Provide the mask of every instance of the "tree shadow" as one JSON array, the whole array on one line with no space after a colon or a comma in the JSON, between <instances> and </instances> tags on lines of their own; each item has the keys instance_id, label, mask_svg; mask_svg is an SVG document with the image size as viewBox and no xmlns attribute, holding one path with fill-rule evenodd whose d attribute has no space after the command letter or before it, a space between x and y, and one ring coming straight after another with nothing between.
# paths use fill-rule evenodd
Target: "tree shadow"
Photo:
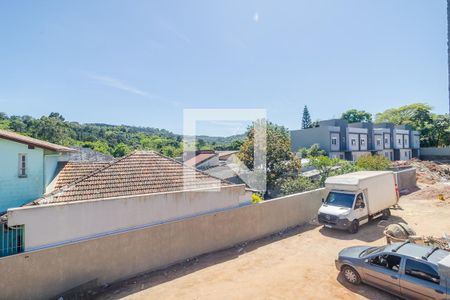
<instances>
[{"instance_id":1,"label":"tree shadow","mask_svg":"<svg viewBox=\"0 0 450 300\"><path fill-rule=\"evenodd\" d=\"M402 222L407 223L403 218L396 216L392 216L387 220L382 220L378 218L370 221L365 224L360 226L358 233L352 234L346 231L323 227L318 231L323 235L332 238L343 240L357 240L368 243L376 241L385 237L383 231L385 227L391 224Z\"/></svg>"},{"instance_id":2,"label":"tree shadow","mask_svg":"<svg viewBox=\"0 0 450 300\"><path fill-rule=\"evenodd\" d=\"M130 278L118 281L106 286L93 288L85 290L71 291L61 295L65 299L74 299L78 300L91 299L119 299L138 292L179 278L209 267L215 265L234 259L245 253L251 252L259 248L274 242L294 236L313 229L318 226L310 223L308 224L296 226L257 240L240 243L229 248L201 255L167 267L163 269L139 274Z\"/></svg>"},{"instance_id":3,"label":"tree shadow","mask_svg":"<svg viewBox=\"0 0 450 300\"><path fill-rule=\"evenodd\" d=\"M340 272L336 279L339 283L347 289L356 294L358 294L368 299L378 300L391 299L401 299L397 297L382 290L362 283L363 284L355 285L351 284L345 280L345 279Z\"/></svg>"}]
</instances>

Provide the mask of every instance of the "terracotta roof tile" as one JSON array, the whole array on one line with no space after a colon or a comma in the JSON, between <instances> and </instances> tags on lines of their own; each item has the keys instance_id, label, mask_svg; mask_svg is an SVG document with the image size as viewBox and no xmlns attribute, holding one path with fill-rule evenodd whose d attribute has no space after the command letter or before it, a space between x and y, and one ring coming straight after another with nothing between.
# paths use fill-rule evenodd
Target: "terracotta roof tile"
<instances>
[{"instance_id":1,"label":"terracotta roof tile","mask_svg":"<svg viewBox=\"0 0 450 300\"><path fill-rule=\"evenodd\" d=\"M222 185L229 185L230 183L223 181L197 170L186 166L181 163L153 152L135 152L127 156L109 163L96 163L92 164L84 163L68 163L61 172L57 184L58 188L33 203L40 204L86 200L155 193L178 191L206 188L218 188Z\"/></svg>"}]
</instances>

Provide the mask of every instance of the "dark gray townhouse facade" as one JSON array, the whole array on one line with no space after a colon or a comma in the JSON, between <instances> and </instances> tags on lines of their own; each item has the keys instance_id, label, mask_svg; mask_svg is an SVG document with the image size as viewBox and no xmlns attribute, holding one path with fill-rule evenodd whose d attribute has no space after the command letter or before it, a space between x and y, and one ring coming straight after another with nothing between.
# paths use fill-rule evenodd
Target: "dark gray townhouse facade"
<instances>
[{"instance_id":1,"label":"dark gray townhouse facade","mask_svg":"<svg viewBox=\"0 0 450 300\"><path fill-rule=\"evenodd\" d=\"M408 125L396 126L391 123L386 123L374 124L369 122L355 123L350 124L346 121L341 119L332 119L319 122L319 126L312 128L291 131L291 147L293 152L297 152L301 148L308 148L314 144L319 144L320 148L326 151L329 157L334 158L338 158L353 161L357 160L360 156L368 154L377 154L382 155L391 160L407 160L415 157L419 157L420 139L420 134Z\"/></svg>"}]
</instances>

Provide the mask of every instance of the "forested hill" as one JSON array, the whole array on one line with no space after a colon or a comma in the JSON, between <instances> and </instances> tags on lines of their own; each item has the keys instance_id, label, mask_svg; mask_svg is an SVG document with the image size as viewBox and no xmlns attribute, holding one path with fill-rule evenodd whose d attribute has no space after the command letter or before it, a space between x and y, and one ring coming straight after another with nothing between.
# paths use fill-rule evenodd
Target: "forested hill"
<instances>
[{"instance_id":1,"label":"forested hill","mask_svg":"<svg viewBox=\"0 0 450 300\"><path fill-rule=\"evenodd\" d=\"M7 129L39 139L67 146L78 146L87 147L106 154L111 154L115 156L122 156L135 149L154 150L171 157L179 156L183 153L182 144L182 136L173 133L167 130L148 127L142 127L122 125L113 125L97 123L87 124L81 124L77 122L66 121L63 116L58 113L51 113L50 115L39 118L35 118L28 116L10 116L0 112L0 129ZM197 138L197 149L203 149L228 150L238 150L245 135L239 135L228 137L213 137L205 136Z\"/></svg>"}]
</instances>

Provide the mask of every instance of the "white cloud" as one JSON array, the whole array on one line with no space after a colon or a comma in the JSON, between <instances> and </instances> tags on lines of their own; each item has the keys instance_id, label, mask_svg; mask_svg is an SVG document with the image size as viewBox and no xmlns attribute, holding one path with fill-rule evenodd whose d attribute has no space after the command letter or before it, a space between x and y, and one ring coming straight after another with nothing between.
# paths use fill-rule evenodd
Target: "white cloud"
<instances>
[{"instance_id":1,"label":"white cloud","mask_svg":"<svg viewBox=\"0 0 450 300\"><path fill-rule=\"evenodd\" d=\"M255 22L258 22L260 17L259 18L259 13L257 12L256 11L253 17L253 21Z\"/></svg>"},{"instance_id":2,"label":"white cloud","mask_svg":"<svg viewBox=\"0 0 450 300\"><path fill-rule=\"evenodd\" d=\"M131 93L141 96L147 97L150 96L148 93L142 90L132 86L118 79L106 76L96 74L88 73L88 77L104 85Z\"/></svg>"}]
</instances>

